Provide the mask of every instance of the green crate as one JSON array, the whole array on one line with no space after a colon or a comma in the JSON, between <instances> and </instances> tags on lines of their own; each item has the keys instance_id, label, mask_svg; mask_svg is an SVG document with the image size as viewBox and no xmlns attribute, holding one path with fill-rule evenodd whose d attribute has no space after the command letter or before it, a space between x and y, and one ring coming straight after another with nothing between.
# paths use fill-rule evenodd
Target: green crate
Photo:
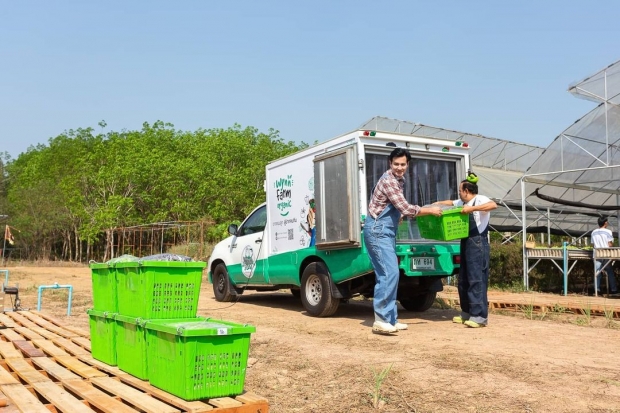
<instances>
[{"instance_id":1,"label":"green crate","mask_svg":"<svg viewBox=\"0 0 620 413\"><path fill-rule=\"evenodd\" d=\"M150 321L146 323L148 346L149 372L149 380L152 385L188 401L209 398L240 395L243 391L251 333L255 332L255 327L219 320L203 319L199 321L174 320Z\"/></svg>"},{"instance_id":2,"label":"green crate","mask_svg":"<svg viewBox=\"0 0 620 413\"><path fill-rule=\"evenodd\" d=\"M444 210L441 217L430 215L421 216L416 218L417 223L420 233L423 238L444 241L466 238L469 232L469 216L466 214L461 214L462 207L458 207L452 209Z\"/></svg>"},{"instance_id":3,"label":"green crate","mask_svg":"<svg viewBox=\"0 0 620 413\"><path fill-rule=\"evenodd\" d=\"M116 347L116 357L118 368L127 373L144 380L148 379L147 370L147 353L146 332L144 327L145 321L139 318L126 316L119 314L115 314L115 321Z\"/></svg>"},{"instance_id":4,"label":"green crate","mask_svg":"<svg viewBox=\"0 0 620 413\"><path fill-rule=\"evenodd\" d=\"M118 310L117 297L117 287L116 272L113 266L103 263L95 263L90 264L92 283L93 304L94 310L100 311L117 312Z\"/></svg>"},{"instance_id":5,"label":"green crate","mask_svg":"<svg viewBox=\"0 0 620 413\"><path fill-rule=\"evenodd\" d=\"M91 347L91 351L93 358L113 366L117 366L115 332L114 325L115 323L114 318L115 314L91 309L86 311L89 316L89 320Z\"/></svg>"},{"instance_id":6,"label":"green crate","mask_svg":"<svg viewBox=\"0 0 620 413\"><path fill-rule=\"evenodd\" d=\"M152 261L144 261L140 262L116 263L118 308L120 314L147 319L165 319L188 318L196 317L199 296L203 270L206 266L206 262Z\"/></svg>"}]
</instances>

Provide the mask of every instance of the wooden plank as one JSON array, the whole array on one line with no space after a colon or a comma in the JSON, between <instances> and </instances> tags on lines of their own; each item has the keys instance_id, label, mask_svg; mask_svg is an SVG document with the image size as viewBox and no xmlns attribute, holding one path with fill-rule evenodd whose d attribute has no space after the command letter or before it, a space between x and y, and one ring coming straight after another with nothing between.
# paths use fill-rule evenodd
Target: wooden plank
<instances>
[{"instance_id":1,"label":"wooden plank","mask_svg":"<svg viewBox=\"0 0 620 413\"><path fill-rule=\"evenodd\" d=\"M5 385L0 385L0 389L22 413L50 413L50 411L28 390L20 384L7 384Z\"/></svg>"},{"instance_id":2,"label":"wooden plank","mask_svg":"<svg viewBox=\"0 0 620 413\"><path fill-rule=\"evenodd\" d=\"M135 406L139 406L140 409L147 413L179 413L179 410L169 405L165 404L142 392L124 384L117 380L109 377L101 377L97 378L93 378L91 382L102 389L116 395L127 402Z\"/></svg>"},{"instance_id":3,"label":"wooden plank","mask_svg":"<svg viewBox=\"0 0 620 413\"><path fill-rule=\"evenodd\" d=\"M66 338L76 337L78 334L69 331L48 321L41 317L31 312L27 311L20 311L19 314L23 315L27 318L41 327L56 334Z\"/></svg>"},{"instance_id":4,"label":"wooden plank","mask_svg":"<svg viewBox=\"0 0 620 413\"><path fill-rule=\"evenodd\" d=\"M83 362L72 356L56 356L55 360L77 374L83 377L88 379L98 377L107 377L107 374L96 369Z\"/></svg>"},{"instance_id":5,"label":"wooden plank","mask_svg":"<svg viewBox=\"0 0 620 413\"><path fill-rule=\"evenodd\" d=\"M89 354L87 355L78 355L77 358L81 361L96 368L109 374L115 376L121 376L128 374L114 366L111 366L98 360L96 360Z\"/></svg>"},{"instance_id":6,"label":"wooden plank","mask_svg":"<svg viewBox=\"0 0 620 413\"><path fill-rule=\"evenodd\" d=\"M95 412L84 404L78 399L63 388L52 382L48 381L49 382L37 382L32 384L32 387L43 397L52 403L56 408L62 412L73 413L90 413Z\"/></svg>"},{"instance_id":7,"label":"wooden plank","mask_svg":"<svg viewBox=\"0 0 620 413\"><path fill-rule=\"evenodd\" d=\"M4 336L7 340L8 341L24 340L24 337L19 334L12 328L9 328L5 329L0 329L0 335Z\"/></svg>"},{"instance_id":8,"label":"wooden plank","mask_svg":"<svg viewBox=\"0 0 620 413\"><path fill-rule=\"evenodd\" d=\"M27 383L32 385L34 383L44 381L52 381L45 375L37 370L24 359L6 359L7 364L21 379Z\"/></svg>"},{"instance_id":9,"label":"wooden plank","mask_svg":"<svg viewBox=\"0 0 620 413\"><path fill-rule=\"evenodd\" d=\"M6 342L0 341L0 354L4 359L17 358L23 358L23 356L21 352L15 348L15 346L10 342Z\"/></svg>"},{"instance_id":10,"label":"wooden plank","mask_svg":"<svg viewBox=\"0 0 620 413\"><path fill-rule=\"evenodd\" d=\"M44 337L35 332L29 328L27 327L16 327L13 329L29 340L44 339Z\"/></svg>"},{"instance_id":11,"label":"wooden plank","mask_svg":"<svg viewBox=\"0 0 620 413\"><path fill-rule=\"evenodd\" d=\"M60 336L45 329L45 328L41 327L34 325L36 326L29 327L31 330L37 333L43 337L44 339L48 339L59 338Z\"/></svg>"},{"instance_id":12,"label":"wooden plank","mask_svg":"<svg viewBox=\"0 0 620 413\"><path fill-rule=\"evenodd\" d=\"M0 324L1 324L8 328L12 328L16 326L15 322L10 318L7 315L3 314L0 313Z\"/></svg>"},{"instance_id":13,"label":"wooden plank","mask_svg":"<svg viewBox=\"0 0 620 413\"><path fill-rule=\"evenodd\" d=\"M90 354L90 352L83 348L75 344L71 340L64 338L57 338L52 340L52 342L62 348L69 353L73 355L77 355Z\"/></svg>"},{"instance_id":14,"label":"wooden plank","mask_svg":"<svg viewBox=\"0 0 620 413\"><path fill-rule=\"evenodd\" d=\"M45 355L41 350L34 347L30 341L22 340L14 340L13 344L22 354L28 358L37 357L44 357Z\"/></svg>"},{"instance_id":15,"label":"wooden plank","mask_svg":"<svg viewBox=\"0 0 620 413\"><path fill-rule=\"evenodd\" d=\"M78 335L84 337L90 337L90 332L79 328L71 326L67 326L61 321L47 314L37 311L31 311L31 312L48 321L52 323Z\"/></svg>"},{"instance_id":16,"label":"wooden plank","mask_svg":"<svg viewBox=\"0 0 620 413\"><path fill-rule=\"evenodd\" d=\"M51 341L45 340L32 340L34 345L42 350L47 354L52 357L61 356L67 356L68 354L67 352L53 344Z\"/></svg>"},{"instance_id":17,"label":"wooden plank","mask_svg":"<svg viewBox=\"0 0 620 413\"><path fill-rule=\"evenodd\" d=\"M90 384L81 380L63 381L62 386L78 395L90 404L105 413L136 413L136 410L124 404L120 401L110 396L106 393L94 387Z\"/></svg>"},{"instance_id":18,"label":"wooden plank","mask_svg":"<svg viewBox=\"0 0 620 413\"><path fill-rule=\"evenodd\" d=\"M52 360L46 357L36 357L31 359L32 363L46 372L51 377L59 381L74 380L81 380L81 377L73 373L67 369L58 364Z\"/></svg>"},{"instance_id":19,"label":"wooden plank","mask_svg":"<svg viewBox=\"0 0 620 413\"><path fill-rule=\"evenodd\" d=\"M9 371L2 366L0 364L0 387L1 385L10 384L16 384L20 383Z\"/></svg>"},{"instance_id":20,"label":"wooden plank","mask_svg":"<svg viewBox=\"0 0 620 413\"><path fill-rule=\"evenodd\" d=\"M124 375L117 378L122 382L147 393L158 399L175 406L186 412L196 413L212 411L213 407L202 402L196 401L187 401L155 387L146 381L142 380L130 375Z\"/></svg>"},{"instance_id":21,"label":"wooden plank","mask_svg":"<svg viewBox=\"0 0 620 413\"><path fill-rule=\"evenodd\" d=\"M243 405L243 403L228 397L223 397L221 398L217 398L209 399L209 403L219 408L236 408Z\"/></svg>"},{"instance_id":22,"label":"wooden plank","mask_svg":"<svg viewBox=\"0 0 620 413\"><path fill-rule=\"evenodd\" d=\"M89 353L91 350L91 342L89 338L83 337L73 337L75 338L71 338L71 341L77 344L86 349L87 349Z\"/></svg>"},{"instance_id":23,"label":"wooden plank","mask_svg":"<svg viewBox=\"0 0 620 413\"><path fill-rule=\"evenodd\" d=\"M23 326L28 327L33 327L37 325L35 324L21 314L14 312L6 313L6 315L10 317L13 321Z\"/></svg>"}]
</instances>

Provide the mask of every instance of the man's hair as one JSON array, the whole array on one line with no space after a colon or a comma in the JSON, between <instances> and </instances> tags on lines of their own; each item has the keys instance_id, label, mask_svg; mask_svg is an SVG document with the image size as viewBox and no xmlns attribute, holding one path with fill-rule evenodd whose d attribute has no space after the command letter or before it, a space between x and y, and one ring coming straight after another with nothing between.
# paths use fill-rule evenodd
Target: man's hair
<instances>
[{"instance_id":1,"label":"man's hair","mask_svg":"<svg viewBox=\"0 0 620 413\"><path fill-rule=\"evenodd\" d=\"M478 185L470 182L466 179L462 181L461 182L463 189L464 189L473 194L476 195L478 194Z\"/></svg>"},{"instance_id":2,"label":"man's hair","mask_svg":"<svg viewBox=\"0 0 620 413\"><path fill-rule=\"evenodd\" d=\"M598 220L598 225L599 227L603 227L606 222L608 222L608 218L606 217L599 217Z\"/></svg>"},{"instance_id":3,"label":"man's hair","mask_svg":"<svg viewBox=\"0 0 620 413\"><path fill-rule=\"evenodd\" d=\"M408 164L411 160L411 156L408 150L407 150L403 148L397 148L392 151L388 157L388 160L391 165L393 158L398 158L404 156L406 157Z\"/></svg>"}]
</instances>

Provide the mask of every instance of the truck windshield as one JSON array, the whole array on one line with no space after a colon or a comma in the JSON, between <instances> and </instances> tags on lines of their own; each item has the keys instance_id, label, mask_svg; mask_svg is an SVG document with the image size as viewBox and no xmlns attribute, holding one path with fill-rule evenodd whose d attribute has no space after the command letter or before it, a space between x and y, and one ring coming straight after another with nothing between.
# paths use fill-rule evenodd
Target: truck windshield
<instances>
[{"instance_id":1,"label":"truck windshield","mask_svg":"<svg viewBox=\"0 0 620 413\"><path fill-rule=\"evenodd\" d=\"M408 167L405 179L404 195L409 203L422 206L438 201L450 199L458 199L458 186L457 167L459 160L454 158L436 159L412 156L412 160ZM365 203L370 202L370 196L375 185L379 178L389 169L388 165L387 154L378 154L366 153L366 181L368 198ZM415 219L405 219L398 228L397 241L403 242L422 239L419 233Z\"/></svg>"}]
</instances>

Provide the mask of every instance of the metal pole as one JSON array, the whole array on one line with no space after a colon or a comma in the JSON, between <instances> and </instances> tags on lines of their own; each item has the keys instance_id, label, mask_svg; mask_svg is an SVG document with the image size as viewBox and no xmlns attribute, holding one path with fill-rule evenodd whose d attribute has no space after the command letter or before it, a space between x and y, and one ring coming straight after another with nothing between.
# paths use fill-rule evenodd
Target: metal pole
<instances>
[{"instance_id":1,"label":"metal pole","mask_svg":"<svg viewBox=\"0 0 620 413\"><path fill-rule=\"evenodd\" d=\"M548 206L547 211L547 232L548 242L548 246L551 247L551 234L550 227L551 223L550 218L550 209Z\"/></svg>"},{"instance_id":2,"label":"metal pole","mask_svg":"<svg viewBox=\"0 0 620 413\"><path fill-rule=\"evenodd\" d=\"M9 225L5 225L5 230L4 235L2 255L2 266L4 266L5 258L6 246L6 242L7 226Z\"/></svg>"},{"instance_id":3,"label":"metal pole","mask_svg":"<svg viewBox=\"0 0 620 413\"><path fill-rule=\"evenodd\" d=\"M567 288L568 268L567 244L568 244L565 240L563 243L563 265L564 285L564 296L568 295L567 294Z\"/></svg>"},{"instance_id":4,"label":"metal pole","mask_svg":"<svg viewBox=\"0 0 620 413\"><path fill-rule=\"evenodd\" d=\"M523 281L525 290L529 290L529 280L528 273L529 271L527 254L525 245L527 237L526 230L527 230L526 215L525 190L525 183L522 177L520 181L521 186L522 206L522 238L523 236L522 243L523 265Z\"/></svg>"}]
</instances>

